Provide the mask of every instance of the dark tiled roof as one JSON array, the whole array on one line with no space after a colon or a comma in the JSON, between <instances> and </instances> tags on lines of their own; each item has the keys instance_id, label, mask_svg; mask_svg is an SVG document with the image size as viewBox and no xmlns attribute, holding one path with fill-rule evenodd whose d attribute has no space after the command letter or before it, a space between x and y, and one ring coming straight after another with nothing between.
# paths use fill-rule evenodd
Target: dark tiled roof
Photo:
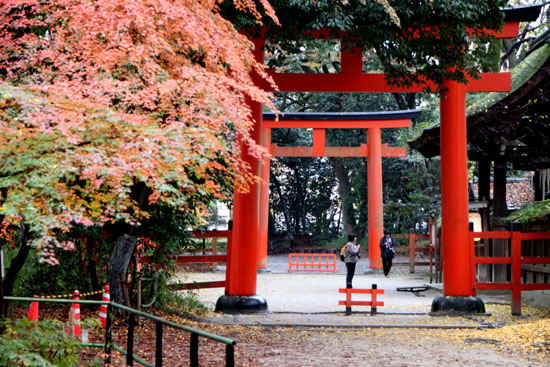
<instances>
[{"instance_id":1,"label":"dark tiled roof","mask_svg":"<svg viewBox=\"0 0 550 367\"><path fill-rule=\"evenodd\" d=\"M520 179L513 179L507 182L506 189L506 196L507 208L511 210L515 210L520 208L527 203L534 202L534 197L530 174L528 174ZM477 182L474 182L473 185L475 200L479 200L477 196L478 190ZM493 196L493 184L491 181L490 187L490 191L491 199Z\"/></svg>"}]
</instances>

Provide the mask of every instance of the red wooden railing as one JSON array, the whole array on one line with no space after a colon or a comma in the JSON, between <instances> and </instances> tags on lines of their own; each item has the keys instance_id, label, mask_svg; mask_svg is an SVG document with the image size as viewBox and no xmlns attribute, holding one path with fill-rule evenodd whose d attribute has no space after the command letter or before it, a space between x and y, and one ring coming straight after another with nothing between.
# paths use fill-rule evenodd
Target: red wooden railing
<instances>
[{"instance_id":1,"label":"red wooden railing","mask_svg":"<svg viewBox=\"0 0 550 367\"><path fill-rule=\"evenodd\" d=\"M435 274L436 282L438 282L438 275L441 271L440 246L439 236L435 231L431 229L429 234L416 234L411 231L409 234L401 234L393 235L394 239L408 239L408 248L409 262L394 262L394 265L409 265L410 273L415 273L415 266L430 266L430 283L432 282L435 269ZM428 253L429 257L428 261L419 261L416 256L417 253ZM428 240L429 246L420 246L420 242ZM402 246L396 246L396 250L401 252L405 246L401 245Z\"/></svg>"},{"instance_id":2,"label":"red wooden railing","mask_svg":"<svg viewBox=\"0 0 550 367\"><path fill-rule=\"evenodd\" d=\"M371 306L371 315L375 315L377 312L377 306L384 306L384 301L377 301L377 294L384 294L384 289L377 289L377 284L372 284L372 289L363 289L341 288L339 289L339 293L346 293L346 300L339 300L338 305L346 305L346 315L351 315L351 306ZM371 294L371 301L351 301L352 294Z\"/></svg>"},{"instance_id":3,"label":"red wooden railing","mask_svg":"<svg viewBox=\"0 0 550 367\"><path fill-rule=\"evenodd\" d=\"M207 263L226 262L230 251L231 235L231 230L213 230L211 231L193 231L192 234L194 238L227 238L227 254L220 255L216 254L217 248L213 246L211 255L179 255L173 256L178 263L186 264L193 263ZM222 281L195 282L191 283L171 284L169 287L176 290L214 288L224 288L228 282L229 264L226 265L226 279ZM139 259L139 263L146 263L150 261L150 257L144 256Z\"/></svg>"},{"instance_id":4,"label":"red wooden railing","mask_svg":"<svg viewBox=\"0 0 550 367\"><path fill-rule=\"evenodd\" d=\"M472 282L476 290L511 290L512 294L512 314L517 315L521 315L521 291L540 290L550 290L550 283L522 283L521 268L522 264L550 264L550 257L530 257L522 256L522 241L531 240L543 240L550 239L550 232L544 232L524 233L517 231L510 231L508 232L471 232L469 237L472 261L471 272ZM511 241L511 256L489 257L480 257L475 255L475 238L498 239L507 239ZM476 272L476 264L511 264L511 282L481 282L477 281Z\"/></svg>"},{"instance_id":5,"label":"red wooden railing","mask_svg":"<svg viewBox=\"0 0 550 367\"><path fill-rule=\"evenodd\" d=\"M289 265L288 272L297 271L304 271L327 272L337 272L336 264L337 260L336 254L330 254L314 253L310 254L294 253L289 253Z\"/></svg>"}]
</instances>

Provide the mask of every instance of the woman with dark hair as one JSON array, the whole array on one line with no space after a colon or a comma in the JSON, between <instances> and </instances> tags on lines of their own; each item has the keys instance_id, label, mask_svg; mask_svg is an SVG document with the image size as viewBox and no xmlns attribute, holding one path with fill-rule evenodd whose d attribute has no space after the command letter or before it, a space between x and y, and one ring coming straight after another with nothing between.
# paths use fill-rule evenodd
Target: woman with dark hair
<instances>
[{"instance_id":1,"label":"woman with dark hair","mask_svg":"<svg viewBox=\"0 0 550 367\"><path fill-rule=\"evenodd\" d=\"M392 260L395 254L394 241L389 230L385 228L384 232L384 236L381 238L380 243L381 254L383 266L384 273L385 277L389 277L389 273L392 266Z\"/></svg>"},{"instance_id":2,"label":"woman with dark hair","mask_svg":"<svg viewBox=\"0 0 550 367\"><path fill-rule=\"evenodd\" d=\"M359 258L360 245L356 245L357 238L355 234L348 234L348 242L345 247L345 262L347 271L346 282L346 288L352 288L352 281L355 272L356 264Z\"/></svg>"}]
</instances>

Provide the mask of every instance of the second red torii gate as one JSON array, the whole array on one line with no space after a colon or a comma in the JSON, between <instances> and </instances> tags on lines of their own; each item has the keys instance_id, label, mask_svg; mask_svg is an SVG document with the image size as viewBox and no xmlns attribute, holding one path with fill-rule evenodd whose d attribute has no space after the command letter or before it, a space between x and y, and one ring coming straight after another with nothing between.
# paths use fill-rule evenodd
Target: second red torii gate
<instances>
[{"instance_id":1,"label":"second red torii gate","mask_svg":"<svg viewBox=\"0 0 550 367\"><path fill-rule=\"evenodd\" d=\"M443 252L444 282L444 296L434 299L431 311L450 310L460 310L470 312L484 312L483 302L475 296L476 291L469 277L471 266L468 242L467 150L466 127L466 92L506 92L510 90L510 73L482 73L477 81L469 77L466 85L453 80L444 80L442 87L448 92L440 99L441 121L441 184ZM231 269L226 276L229 281L226 285L225 295L218 299L216 310L226 312L266 312L268 302L262 297L256 295L256 277L258 253L263 234L267 235L267 223L265 231L259 227L268 221L259 215L259 199L262 190L267 190L267 184L253 185L247 193L236 189L234 200L233 248L227 259ZM421 83L403 87L392 86L387 83L383 74L364 74L362 68L361 49L348 50L343 48L341 56L341 72L334 74L279 74L272 70L268 71L280 91L293 92L422 92L430 83ZM517 34L520 21L536 20L540 6L533 12L525 15L523 9L509 9L505 11L506 23L501 31L494 34L496 38L512 38ZM262 143L262 104L248 100L252 118L256 121L250 135L257 143ZM241 139L241 157L255 175L260 168L262 177L267 166L250 154ZM260 63L264 63L264 39L253 39L255 59ZM273 91L266 81L253 74L253 79L257 86ZM381 151L373 154L381 156Z\"/></svg>"},{"instance_id":2,"label":"second red torii gate","mask_svg":"<svg viewBox=\"0 0 550 367\"><path fill-rule=\"evenodd\" d=\"M262 132L261 141L263 146L268 147L272 156L319 157L368 157L368 185L369 259L371 269L382 269L378 240L383 236L383 198L381 157L406 157L406 147L390 147L386 144L381 144L381 128L402 128L410 126L410 119L420 117L421 110L408 110L392 112L362 112L340 113L284 113L281 117L271 113L263 113ZM267 257L267 226L268 204L269 161L264 161L262 165L261 174L264 190L260 190L260 247L258 255L258 268L265 268ZM283 147L271 143L271 128L313 128L313 145L309 147ZM345 129L367 129L367 144L362 144L358 147L327 147L325 143L325 131L332 128Z\"/></svg>"}]
</instances>

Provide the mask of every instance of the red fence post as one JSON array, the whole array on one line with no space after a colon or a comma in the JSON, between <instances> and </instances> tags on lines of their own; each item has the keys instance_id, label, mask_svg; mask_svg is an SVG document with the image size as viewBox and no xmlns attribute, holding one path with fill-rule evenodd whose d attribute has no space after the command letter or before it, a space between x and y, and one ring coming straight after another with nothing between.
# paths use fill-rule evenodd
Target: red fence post
<instances>
[{"instance_id":1,"label":"red fence post","mask_svg":"<svg viewBox=\"0 0 550 367\"><path fill-rule=\"evenodd\" d=\"M476 295L477 287L477 276L476 272L477 266L475 250L475 236L473 231L469 231L469 241L468 245L469 245L471 250L470 253L471 265L470 269L471 275L471 279L473 290L473 294Z\"/></svg>"},{"instance_id":2,"label":"red fence post","mask_svg":"<svg viewBox=\"0 0 550 367\"><path fill-rule=\"evenodd\" d=\"M511 244L511 252L512 260L511 271L512 293L512 315L521 315L521 263L522 259L521 254L521 247L522 233L520 232L520 228L517 223L512 223Z\"/></svg>"},{"instance_id":3,"label":"red fence post","mask_svg":"<svg viewBox=\"0 0 550 367\"><path fill-rule=\"evenodd\" d=\"M348 288L346 290L346 315L351 315L351 303L352 289Z\"/></svg>"},{"instance_id":4,"label":"red fence post","mask_svg":"<svg viewBox=\"0 0 550 367\"><path fill-rule=\"evenodd\" d=\"M414 273L415 271L415 247L416 237L413 229L409 229L409 257L410 273Z\"/></svg>"},{"instance_id":5,"label":"red fence post","mask_svg":"<svg viewBox=\"0 0 550 367\"><path fill-rule=\"evenodd\" d=\"M377 294L376 290L377 288L377 284L372 284L371 303L371 315L375 315L377 312Z\"/></svg>"}]
</instances>

